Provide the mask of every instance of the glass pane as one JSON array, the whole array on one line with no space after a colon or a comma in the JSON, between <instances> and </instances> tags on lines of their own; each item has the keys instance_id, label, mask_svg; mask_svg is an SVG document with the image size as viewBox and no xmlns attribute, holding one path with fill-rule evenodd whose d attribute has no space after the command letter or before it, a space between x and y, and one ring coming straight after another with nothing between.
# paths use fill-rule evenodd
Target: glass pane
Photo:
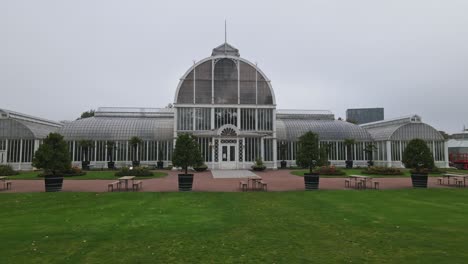
<instances>
[{"instance_id":1,"label":"glass pane","mask_svg":"<svg viewBox=\"0 0 468 264\"><path fill-rule=\"evenodd\" d=\"M227 146L222 146L222 161L226 161L228 160L227 155Z\"/></svg>"},{"instance_id":2,"label":"glass pane","mask_svg":"<svg viewBox=\"0 0 468 264\"><path fill-rule=\"evenodd\" d=\"M230 149L230 161L235 161L235 151L236 153L235 148L236 148L235 146L231 146Z\"/></svg>"}]
</instances>

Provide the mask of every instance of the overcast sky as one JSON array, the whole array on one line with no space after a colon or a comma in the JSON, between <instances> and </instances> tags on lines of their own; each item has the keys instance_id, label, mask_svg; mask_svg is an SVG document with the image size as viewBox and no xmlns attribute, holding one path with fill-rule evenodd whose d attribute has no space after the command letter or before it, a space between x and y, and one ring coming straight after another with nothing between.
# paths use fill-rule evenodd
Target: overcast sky
<instances>
[{"instance_id":1,"label":"overcast sky","mask_svg":"<svg viewBox=\"0 0 468 264\"><path fill-rule=\"evenodd\" d=\"M346 108L373 107L384 107L386 119L411 114L420 114L424 121L441 130L458 133L468 121L468 1L464 0L370 0L276 1L191 1L81 0L71 1L55 0L0 0L0 107L54 120L71 120L79 116L81 112L103 106L163 107L172 102L179 79L194 62L210 55L213 48L224 42L224 19L228 20L228 42L239 49L242 57L258 64L271 80L276 94L278 109L329 109L338 117L345 117Z\"/></svg>"}]
</instances>

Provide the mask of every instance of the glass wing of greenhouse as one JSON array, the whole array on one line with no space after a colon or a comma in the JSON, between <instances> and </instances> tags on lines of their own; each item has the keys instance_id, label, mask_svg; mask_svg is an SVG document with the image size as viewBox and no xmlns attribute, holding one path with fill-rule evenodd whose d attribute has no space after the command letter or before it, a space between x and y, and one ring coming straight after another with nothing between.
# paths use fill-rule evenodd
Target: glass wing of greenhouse
<instances>
[{"instance_id":1,"label":"glass wing of greenhouse","mask_svg":"<svg viewBox=\"0 0 468 264\"><path fill-rule=\"evenodd\" d=\"M80 119L62 124L1 109L0 130L0 163L11 164L20 169L31 168L32 155L47 134L56 131L62 134L68 143L71 158L74 165L81 166L82 161L89 161L92 166L105 168L109 161L115 162L115 167L130 166L136 159L143 165L153 165L158 161L163 161L164 166L170 166L176 137L182 133L191 133L197 137L205 162L212 169L249 169L257 159L262 159L267 167L276 169L282 160L287 161L288 166L294 166L298 147L297 141L300 136L309 131L318 133L321 147L327 148L330 164L344 166L346 160L353 160L355 165L366 166L369 156L364 150L368 144L376 144L377 150L372 154L378 165L401 167L402 152L410 139L419 138L425 139L433 151L436 164L442 168L448 165L447 145L440 133L429 125L422 123L420 116L414 116L366 124L361 126L335 119L334 114L326 110L277 110L275 94L270 79L257 65L241 57L238 49L226 42L213 49L210 56L195 63L183 74L175 90L173 106L165 108L100 107L93 117ZM129 141L133 137L139 137L143 143L132 146ZM354 139L354 144L346 146L346 139ZM82 148L90 143L92 147Z\"/></svg>"}]
</instances>

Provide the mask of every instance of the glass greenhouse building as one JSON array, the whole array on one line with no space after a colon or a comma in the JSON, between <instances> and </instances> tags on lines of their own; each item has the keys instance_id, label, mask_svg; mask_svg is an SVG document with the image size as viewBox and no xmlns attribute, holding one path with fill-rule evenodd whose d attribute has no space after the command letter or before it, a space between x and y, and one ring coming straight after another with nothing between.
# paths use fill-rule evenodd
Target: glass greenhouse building
<instances>
[{"instance_id":1,"label":"glass greenhouse building","mask_svg":"<svg viewBox=\"0 0 468 264\"><path fill-rule=\"evenodd\" d=\"M41 139L51 132L57 131L63 135L69 144L70 156L74 164L79 166L84 159L89 160L94 167L106 167L111 157L117 167L132 165L131 160L139 160L142 165L152 165L159 161L163 161L165 166L170 165L176 136L181 133L190 133L196 136L206 163L212 169L247 169L258 159L263 160L266 166L273 169L277 168L281 160L287 160L288 166L295 165L298 138L306 132L313 131L319 135L321 147L327 147L331 164L344 167L346 160L353 159L355 165L366 166L368 157L364 150L367 144L376 144L378 148L373 155L378 165L401 167L401 156L408 141L413 138L421 138L427 141L433 152L437 166L444 167L448 166L447 144L441 134L429 125L423 123L419 116L377 122L359 126L354 124L339 120L329 111L301 110L281 110L276 108L276 98L269 78L254 64L240 56L239 51L227 42L213 49L212 55L194 64L183 74L177 87L172 108L100 108L96 111L95 116L61 124L41 119L28 118L35 121L34 126L22 124L27 120L18 120L6 110L0 121L0 156L0 162L12 164L19 169L31 168L30 157L39 144ZM143 142L135 149L129 145L130 138L135 136L141 138ZM345 139L354 139L355 143L348 152L345 143ZM84 149L79 144L85 140L92 141L92 147ZM106 147L111 140L115 146L110 150ZM13 121L22 125L14 126Z\"/></svg>"}]
</instances>

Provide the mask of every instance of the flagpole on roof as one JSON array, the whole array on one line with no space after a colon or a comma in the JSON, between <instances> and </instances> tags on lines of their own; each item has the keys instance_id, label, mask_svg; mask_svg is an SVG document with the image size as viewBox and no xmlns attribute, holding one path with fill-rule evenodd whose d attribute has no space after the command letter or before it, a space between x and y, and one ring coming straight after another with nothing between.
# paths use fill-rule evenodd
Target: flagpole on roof
<instances>
[{"instance_id":1,"label":"flagpole on roof","mask_svg":"<svg viewBox=\"0 0 468 264\"><path fill-rule=\"evenodd\" d=\"M227 54L227 22L225 18L225 38L224 49L224 53Z\"/></svg>"}]
</instances>

